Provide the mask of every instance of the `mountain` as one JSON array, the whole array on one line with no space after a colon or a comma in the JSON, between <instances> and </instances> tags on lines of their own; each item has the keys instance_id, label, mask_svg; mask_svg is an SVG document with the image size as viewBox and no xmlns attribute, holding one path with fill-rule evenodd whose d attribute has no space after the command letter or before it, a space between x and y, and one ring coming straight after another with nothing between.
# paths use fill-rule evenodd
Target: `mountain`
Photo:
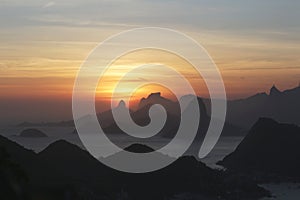
<instances>
[{"instance_id":1,"label":"mountain","mask_svg":"<svg viewBox=\"0 0 300 200\"><path fill-rule=\"evenodd\" d=\"M28 183L29 185L33 184L37 185L44 182L44 177L49 177L53 176L48 172L51 172L51 167L41 162L40 161L37 154L31 150L29 150L18 144L2 136L0 136L0 148L3 148L5 152L9 155L11 162L15 163L26 173L26 177L28 177Z\"/></svg>"},{"instance_id":2,"label":"mountain","mask_svg":"<svg viewBox=\"0 0 300 200\"><path fill-rule=\"evenodd\" d=\"M283 123L290 123L300 125L300 86L295 88L283 91L282 92L274 86L270 90L269 94L263 93L258 94L245 99L236 100L228 101L227 121L232 124L241 127L248 129L261 117L271 118Z\"/></svg>"},{"instance_id":3,"label":"mountain","mask_svg":"<svg viewBox=\"0 0 300 200\"><path fill-rule=\"evenodd\" d=\"M267 191L256 185L253 181L246 179L234 179L223 174L223 172L211 169L204 164L191 157L184 157L180 158L169 166L163 169L154 172L141 174L132 174L120 172L107 167L94 158L87 152L74 145L62 140L51 144L48 147L38 154L25 149L19 145L1 136L0 141L1 146L7 150L13 160L23 167L29 179L29 183L25 187L30 195L31 199L47 199L51 200L76 199L116 199L121 196L125 196L129 199L143 199L148 200L159 199L169 199L175 194L183 194L187 193L200 194L210 199L216 199L220 197L223 199L252 199L270 195ZM151 149L142 145L135 144L126 148L127 150L134 151L143 151Z\"/></svg>"},{"instance_id":4,"label":"mountain","mask_svg":"<svg viewBox=\"0 0 300 200\"><path fill-rule=\"evenodd\" d=\"M183 96L177 101L173 101L162 96L160 92L156 93L152 93L146 98L142 98L139 103L137 108L138 109L134 111L127 108L124 101L120 101L117 107L97 114L98 120L105 133L110 137L109 135L114 134L125 134L117 125L113 116L113 111L115 112L124 119L126 118L128 111L133 121L140 126L147 126L150 122L149 111L152 105L157 104L163 106L166 111L167 115L167 119L165 124L162 130L155 136L160 136L168 138L174 137L179 127L181 119L181 115L180 104L182 105L183 113L188 107L193 97L192 95L187 95ZM200 131L206 129L208 125L209 119L208 111L211 110L204 103L202 98L198 97L197 96L198 100L202 123L201 121L199 128L200 127L198 132L206 132L204 131ZM221 136L239 136L245 134L245 129L237 126L231 123L225 122L224 128ZM92 117L88 115L78 119L79 126L85 126L90 119ZM55 127L55 123L50 123L36 124L24 123L19 126L44 126L50 125ZM58 126L64 125L64 126L74 124L73 120L59 123L56 124ZM127 124L127 120L121 121L119 122L126 126ZM78 133L74 129L73 133Z\"/></svg>"},{"instance_id":5,"label":"mountain","mask_svg":"<svg viewBox=\"0 0 300 200\"><path fill-rule=\"evenodd\" d=\"M48 147L38 154L24 148L18 144L7 139L7 138L0 136L0 148L4 148L11 158L12 162L16 163L25 171L28 182L24 189L30 193L30 199L66 199L65 194L71 197L68 199L104 199L102 194L106 183L102 180L109 180L109 179L114 171L107 167L101 164L98 160L94 158L87 152L74 145L62 140L51 144ZM98 188L99 192L94 188Z\"/></svg>"},{"instance_id":6,"label":"mountain","mask_svg":"<svg viewBox=\"0 0 300 200\"><path fill-rule=\"evenodd\" d=\"M234 152L224 158L219 164L230 170L247 173L248 174L262 174L265 176L271 175L288 177L300 180L300 127L290 124L279 123L269 118L260 118L251 129L247 135L239 145Z\"/></svg>"},{"instance_id":7,"label":"mountain","mask_svg":"<svg viewBox=\"0 0 300 200\"><path fill-rule=\"evenodd\" d=\"M299 115L300 111L300 86L284 91L280 91L274 84L267 95L267 93L259 93L244 99L233 100L229 100L227 104L227 108L226 125L222 134L223 135L237 136L244 135L251 127L260 117L268 117L284 123L291 123L300 125L300 119ZM173 123L174 125L178 124L180 114L179 103L170 100L161 96L161 93L158 92L150 94L147 98L142 98L136 111L129 110L130 113L133 119L137 124L146 125L149 123L148 111L152 104L160 104L165 107L170 118L173 117ZM108 110L97 114L101 127L105 128L109 132L120 132L119 128L115 126L112 114L112 110ZM25 122L18 125L25 127L50 126L74 126L73 120L72 120L55 123L47 123L37 124ZM205 105L208 115L210 115L210 99L201 98ZM126 108L125 104L122 100L116 109L120 111L122 116ZM179 101L186 101L190 97L188 95L182 97ZM185 110L187 105L183 106Z\"/></svg>"},{"instance_id":8,"label":"mountain","mask_svg":"<svg viewBox=\"0 0 300 200\"><path fill-rule=\"evenodd\" d=\"M138 144L133 144L123 149L126 151L136 153L147 153L155 151L153 148L146 146L148 145Z\"/></svg>"},{"instance_id":9,"label":"mountain","mask_svg":"<svg viewBox=\"0 0 300 200\"><path fill-rule=\"evenodd\" d=\"M179 126L180 120L180 107L178 102L174 102L161 96L161 94L159 93L152 93L146 98L141 99L139 103L138 108L136 111L131 111L131 116L133 121L140 126L145 126L149 124L150 122L149 111L152 105L157 104L158 104L162 105L165 109L167 113L167 119L165 124L161 131L155 136L163 136L165 132L166 133L169 133L170 131L177 130ZM125 134L117 125L115 122L103 130L107 133L112 133ZM155 118L155 113L154 116Z\"/></svg>"},{"instance_id":10,"label":"mountain","mask_svg":"<svg viewBox=\"0 0 300 200\"><path fill-rule=\"evenodd\" d=\"M167 167L154 172L141 174L124 174L124 180L129 180L124 182L124 190L128 192L129 198L127 199L143 199L147 200L158 199L174 199L169 197L171 197L175 194L183 194L182 199L189 199L187 194L200 194L202 199L257 199L263 196L269 196L269 193L262 188L258 187L255 183L248 179L239 179L240 184L237 184L238 180L236 179L230 178L221 172L209 168L204 164L198 161L193 157L186 156L180 158Z\"/></svg>"},{"instance_id":11,"label":"mountain","mask_svg":"<svg viewBox=\"0 0 300 200\"><path fill-rule=\"evenodd\" d=\"M51 127L55 126L68 127L73 127L74 125L74 121L72 120L67 120L69 121L53 122L49 122L37 123L27 122L23 122L19 124L17 124L17 126L22 127Z\"/></svg>"},{"instance_id":12,"label":"mountain","mask_svg":"<svg viewBox=\"0 0 300 200\"><path fill-rule=\"evenodd\" d=\"M275 85L273 85L270 90L269 95L275 97L276 96L280 96L281 95L281 91L278 89L277 88Z\"/></svg>"},{"instance_id":13,"label":"mountain","mask_svg":"<svg viewBox=\"0 0 300 200\"><path fill-rule=\"evenodd\" d=\"M130 136L121 130L114 120L112 114L112 110L99 114L99 122L102 127L106 125L103 129L107 136L113 143L121 148L124 148L122 141L113 139L116 134L126 136L128 141L135 143L142 143L148 145L155 150L159 149L166 145L176 134L178 131L181 120L181 115L180 104L183 106L182 116L193 111L191 107L191 102L193 99L197 99L200 113L200 119L198 123L198 129L194 141L184 155L197 155L207 131L210 121L210 117L208 114L207 109L202 99L202 98L189 95L184 96L179 99L180 102L175 102L161 96L161 93L152 93L146 98L140 100L138 110L134 111L127 109L123 101L120 102L118 107L114 110L122 116L125 116L123 112L129 112L133 121L140 126L147 126L150 122L149 111L152 105L159 104L165 108L167 115L167 120L163 127L156 135L151 138L138 138ZM225 122L221 136L243 136L247 133L245 130L229 123ZM155 146L149 141L161 137L167 139ZM123 126L130 125L124 122L123 121ZM78 132L74 130L74 134ZM111 125L107 124L111 123Z\"/></svg>"},{"instance_id":14,"label":"mountain","mask_svg":"<svg viewBox=\"0 0 300 200\"><path fill-rule=\"evenodd\" d=\"M102 128L106 128L110 126L111 124L115 123L115 121L113 115L113 111L123 118L125 117L127 112L132 113L132 110L128 109L126 106L125 102L122 100L121 100L118 105L118 106L112 109L110 109L104 112L100 113L97 114L98 120ZM122 121L119 122L122 123Z\"/></svg>"},{"instance_id":15,"label":"mountain","mask_svg":"<svg viewBox=\"0 0 300 200\"><path fill-rule=\"evenodd\" d=\"M21 132L19 136L22 137L38 138L45 137L49 137L46 134L41 131L37 129L35 129L29 128L31 129L26 129Z\"/></svg>"},{"instance_id":16,"label":"mountain","mask_svg":"<svg viewBox=\"0 0 300 200\"><path fill-rule=\"evenodd\" d=\"M206 108L201 98L197 97L196 98L192 98L193 100L191 101L197 101L197 102L199 106L200 115L200 119L198 122L198 128L195 139L194 140L192 144L189 148L185 154L186 155L197 155L200 148L202 142L206 134L209 125L210 119L210 118L207 113ZM178 130L178 126L171 126L169 131L163 133L163 137L172 138L174 137ZM194 111L193 110L192 102L190 102L185 104L187 104L187 105L182 114L183 117L189 113ZM191 96L185 96L181 98L181 101L185 100L188 102Z\"/></svg>"},{"instance_id":17,"label":"mountain","mask_svg":"<svg viewBox=\"0 0 300 200\"><path fill-rule=\"evenodd\" d=\"M160 92L156 92L158 93L152 93L146 98L142 98L139 103L137 111L138 110L140 110L146 107L151 106L155 104L159 104L161 105L169 112L173 115L181 116L180 115L180 107L178 102L175 102L166 98L162 97Z\"/></svg>"},{"instance_id":18,"label":"mountain","mask_svg":"<svg viewBox=\"0 0 300 200\"><path fill-rule=\"evenodd\" d=\"M23 169L16 163L10 158L10 156L4 147L0 147L0 185L1 189L0 191L1 199L29 199L25 187L26 187L26 183L28 180L26 175Z\"/></svg>"},{"instance_id":19,"label":"mountain","mask_svg":"<svg viewBox=\"0 0 300 200\"><path fill-rule=\"evenodd\" d=\"M150 94L147 98L141 99L137 111L131 112L131 116L134 122L141 126L144 126L150 123L150 118L148 113L151 106L155 104L159 104L163 106L167 113L167 120L164 126L161 130L156 136L161 136L167 138L173 138L177 132L180 124L181 119L181 115L180 104L183 105L183 109L182 114L184 114L189 108L191 102L194 96L188 95L183 96L176 102L163 97L161 95L159 92ZM198 138L204 138L207 129L209 124L210 118L208 114L206 105L204 103L202 98L196 97L198 100L199 109L201 118L199 122ZM244 129L229 123L225 122L223 131L221 136L238 136L245 135L246 131ZM117 123L113 123L104 129L106 133L115 133L124 134L116 124Z\"/></svg>"},{"instance_id":20,"label":"mountain","mask_svg":"<svg viewBox=\"0 0 300 200\"><path fill-rule=\"evenodd\" d=\"M55 172L55 181L61 183L65 182L70 184L70 181L89 182L91 183L101 181L101 178L105 177L109 175L109 169L88 153L87 151L83 150L77 146L68 142L64 140L60 140L51 144L38 154L38 160L47 166L51 166L52 173Z\"/></svg>"},{"instance_id":21,"label":"mountain","mask_svg":"<svg viewBox=\"0 0 300 200\"><path fill-rule=\"evenodd\" d=\"M10 159L14 162L19 163L24 163L29 162L34 163L35 159L36 159L36 155L32 150L28 150L23 147L15 142L12 141L0 135L0 147L4 148L6 152L10 155ZM27 166L26 165L26 169L28 167L29 170L30 166Z\"/></svg>"},{"instance_id":22,"label":"mountain","mask_svg":"<svg viewBox=\"0 0 300 200\"><path fill-rule=\"evenodd\" d=\"M54 122L48 122L38 123L24 122L17 125L17 126L22 127L67 127L75 127L74 120L66 120L68 121ZM100 113L97 113L98 120L101 125L101 127L105 127L104 128L114 123L112 112L112 110L110 109ZM122 115L120 116L124 115L123 113L128 110L126 107L125 102L122 100L116 108L112 108L118 113ZM92 116L89 115L87 115L77 120L85 122L86 121ZM133 111L129 110L130 113Z\"/></svg>"}]
</instances>

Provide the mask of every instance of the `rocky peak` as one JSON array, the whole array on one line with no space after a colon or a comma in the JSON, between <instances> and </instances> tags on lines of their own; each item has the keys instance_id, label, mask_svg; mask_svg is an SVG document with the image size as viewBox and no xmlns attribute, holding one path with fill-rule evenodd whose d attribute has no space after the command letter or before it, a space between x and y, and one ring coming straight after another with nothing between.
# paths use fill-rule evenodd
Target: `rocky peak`
<instances>
[{"instance_id":1,"label":"rocky peak","mask_svg":"<svg viewBox=\"0 0 300 200\"><path fill-rule=\"evenodd\" d=\"M281 94L281 91L278 89L277 88L274 84L270 90L270 96L275 96Z\"/></svg>"},{"instance_id":2,"label":"rocky peak","mask_svg":"<svg viewBox=\"0 0 300 200\"><path fill-rule=\"evenodd\" d=\"M159 92L155 92L157 93L152 93L146 98L150 99L149 98L161 97L161 93Z\"/></svg>"},{"instance_id":3,"label":"rocky peak","mask_svg":"<svg viewBox=\"0 0 300 200\"><path fill-rule=\"evenodd\" d=\"M126 107L126 104L124 100L121 100L118 105L118 107Z\"/></svg>"}]
</instances>

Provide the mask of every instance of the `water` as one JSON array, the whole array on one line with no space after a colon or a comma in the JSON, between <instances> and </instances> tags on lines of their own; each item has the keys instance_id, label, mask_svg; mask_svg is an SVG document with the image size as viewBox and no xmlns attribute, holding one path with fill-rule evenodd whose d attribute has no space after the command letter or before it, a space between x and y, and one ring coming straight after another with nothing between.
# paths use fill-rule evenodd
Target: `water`
<instances>
[{"instance_id":1,"label":"water","mask_svg":"<svg viewBox=\"0 0 300 200\"><path fill-rule=\"evenodd\" d=\"M277 184L266 184L260 185L263 187L268 190L272 192L272 195L275 197L268 198L264 198L261 200L299 200L300 198L300 184L294 183L279 183Z\"/></svg>"},{"instance_id":2,"label":"water","mask_svg":"<svg viewBox=\"0 0 300 200\"><path fill-rule=\"evenodd\" d=\"M79 139L77 135L72 133L74 129L75 128L67 127L33 127L45 133L48 137L38 138L33 138L19 137L20 132L25 128L21 127L10 126L8 127L4 127L0 128L0 134L8 138L13 141L14 141L28 149L30 149L38 153L44 149L50 144L58 140L63 139L68 141L81 147L82 147L81 141Z\"/></svg>"},{"instance_id":3,"label":"water","mask_svg":"<svg viewBox=\"0 0 300 200\"><path fill-rule=\"evenodd\" d=\"M48 137L40 138L26 138L18 136L24 128L11 126L9 127L4 127L0 128L0 134L21 145L38 153L44 149L50 144L58 140L63 139L69 142L77 145L82 148L84 148L77 134L73 134L74 128L70 127L34 127L44 132ZM233 151L243 138L241 137L221 137L211 153L203 159L200 160L205 163L211 167L218 167L214 164L220 160ZM121 147L126 147L132 144L137 142L137 140L129 140L126 136L122 136L115 135L110 138ZM139 142L148 145L155 149L160 147L167 143L169 139L156 137L146 142ZM97 146L108 145L104 143L98 144L91 144Z\"/></svg>"}]
</instances>

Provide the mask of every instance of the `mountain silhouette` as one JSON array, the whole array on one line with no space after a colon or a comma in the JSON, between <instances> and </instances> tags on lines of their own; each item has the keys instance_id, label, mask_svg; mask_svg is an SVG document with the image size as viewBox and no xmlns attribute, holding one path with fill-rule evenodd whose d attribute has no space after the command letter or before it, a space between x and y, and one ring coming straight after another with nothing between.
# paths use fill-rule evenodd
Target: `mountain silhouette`
<instances>
[{"instance_id":1,"label":"mountain silhouette","mask_svg":"<svg viewBox=\"0 0 300 200\"><path fill-rule=\"evenodd\" d=\"M265 176L274 174L275 175L295 178L300 180L300 145L300 127L296 126L296 125L279 123L269 118L260 118L251 129L247 135L239 145L234 152L224 158L219 164L231 170L249 173L257 173L262 174Z\"/></svg>"},{"instance_id":2,"label":"mountain silhouette","mask_svg":"<svg viewBox=\"0 0 300 200\"><path fill-rule=\"evenodd\" d=\"M145 126L149 124L150 123L149 110L151 106L155 104L159 104L163 106L167 112L167 124L171 124L174 126L180 122L180 107L178 102L174 102L161 96L160 93L152 93L146 98L142 98L140 102L136 111L131 111L131 116L134 122L141 126ZM115 123L112 123L111 126L106 129L108 133L109 132L114 133L112 132L122 133L122 132L117 126ZM163 131L166 132L166 130Z\"/></svg>"},{"instance_id":3,"label":"mountain silhouette","mask_svg":"<svg viewBox=\"0 0 300 200\"><path fill-rule=\"evenodd\" d=\"M290 123L300 125L300 119L299 115L300 111L300 84L298 87L290 89L281 92L274 84L270 89L269 93L259 93L244 99L233 100L229 100L227 104L226 124L223 131L222 135L237 136L244 136L247 132L244 130L249 130L254 123L261 117L266 117L271 118L283 123ZM147 125L150 121L147 115L149 108L154 104L159 104L165 107L170 118L175 115L173 125L179 124L178 118L180 115L179 104L161 96L160 92L150 94L147 98L142 98L139 103L137 111L128 110L131 114L136 113L132 117L135 122L140 125ZM112 110L108 110L97 114L101 127L112 133L119 132L121 131L115 125L114 119L112 115ZM51 126L74 126L74 120L69 120L56 123L33 123L25 122L18 125L24 127ZM210 110L211 106L210 99L201 98L205 105L208 115L210 115ZM125 103L123 102L116 108L126 108ZM183 99L188 98L189 94L180 98Z\"/></svg>"},{"instance_id":4,"label":"mountain silhouette","mask_svg":"<svg viewBox=\"0 0 300 200\"><path fill-rule=\"evenodd\" d=\"M0 188L1 199L29 199L28 195L25 189L26 184L28 180L28 179L25 172L24 171L18 164L11 160L10 156L4 147L0 147Z\"/></svg>"},{"instance_id":5,"label":"mountain silhouette","mask_svg":"<svg viewBox=\"0 0 300 200\"><path fill-rule=\"evenodd\" d=\"M126 151L136 153L146 153L153 152L154 150L153 148L146 146L148 145L138 144L133 144L123 149Z\"/></svg>"},{"instance_id":6,"label":"mountain silhouette","mask_svg":"<svg viewBox=\"0 0 300 200\"><path fill-rule=\"evenodd\" d=\"M22 127L29 127L27 128L34 127L55 127L59 126L64 127L73 127L74 125L74 121L72 120L66 120L68 121L52 122L47 122L37 123L27 122L23 122L19 124L17 124L17 126Z\"/></svg>"},{"instance_id":7,"label":"mountain silhouette","mask_svg":"<svg viewBox=\"0 0 300 200\"><path fill-rule=\"evenodd\" d=\"M104 174L108 174L108 167L104 166L96 159L87 152L88 151L83 150L77 146L68 142L64 140L60 140L51 144L38 154L39 161L48 166L51 166L51 170L56 173L60 177L56 179L61 182L68 182L69 179L75 179L83 181L98 181Z\"/></svg>"},{"instance_id":8,"label":"mountain silhouette","mask_svg":"<svg viewBox=\"0 0 300 200\"><path fill-rule=\"evenodd\" d=\"M131 110L126 107L126 103L122 100L121 100L118 105L118 106L112 109L110 109L104 112L100 113L97 114L98 120L102 128L106 128L112 125L115 121L113 115L113 111L123 118L125 117L127 112L132 113L132 110ZM122 121L119 122L122 123Z\"/></svg>"},{"instance_id":9,"label":"mountain silhouette","mask_svg":"<svg viewBox=\"0 0 300 200\"><path fill-rule=\"evenodd\" d=\"M5 150L10 156L11 160L17 163L21 163L28 162L26 161L32 162L36 159L36 155L32 150L28 150L23 147L17 143L10 140L5 137L0 135L0 146L5 149Z\"/></svg>"},{"instance_id":10,"label":"mountain silhouette","mask_svg":"<svg viewBox=\"0 0 300 200\"><path fill-rule=\"evenodd\" d=\"M158 93L152 93L146 98L142 98L139 103L137 111L138 110L143 109L143 108L154 105L155 104L159 104L163 106L167 111L174 115L180 116L180 107L178 102L175 102L169 99L162 97L160 92L156 92Z\"/></svg>"},{"instance_id":11,"label":"mountain silhouette","mask_svg":"<svg viewBox=\"0 0 300 200\"><path fill-rule=\"evenodd\" d=\"M207 132L210 121L210 116L209 116L205 105L202 98L191 95L186 95L180 98L179 101L173 101L166 98L162 97L160 93L151 93L148 97L141 100L137 111L129 110L126 106L124 101L121 101L114 111L125 118L125 112L129 113L133 121L140 126L145 126L149 124L151 120L149 116L150 107L156 104L163 106L166 111L167 117L166 122L161 130L154 136L150 138L136 138L129 135L122 130L120 128L115 121L112 114L112 109L103 113L98 114L100 124L109 139L116 145L122 148L122 141L113 139L115 135L121 135L126 136L128 140L134 143L143 143L148 145L155 150L159 149L166 145L177 133L181 122L181 115L185 115L194 111L191 105L193 99L197 99L200 113L200 120L199 120L197 133L192 145L187 151L185 155L197 155L200 147ZM245 135L245 130L239 127L233 125L225 121L221 136L236 136ZM160 137L166 138L168 140L164 140L154 147L149 141L154 138L156 139ZM83 125L90 126L84 121L89 119L87 116L78 121ZM118 122L125 126L131 126L124 121ZM78 133L75 129L72 133ZM182 112L180 109L180 105L182 105ZM154 118L156 117L154 113Z\"/></svg>"},{"instance_id":12,"label":"mountain silhouette","mask_svg":"<svg viewBox=\"0 0 300 200\"><path fill-rule=\"evenodd\" d=\"M149 110L152 105L157 104L162 105L165 109L167 113L167 120L165 125L161 131L156 135L161 137L171 138L175 136L179 127L181 119L181 112L184 113L188 108L191 100L195 97L191 95L186 95L180 98L179 101L173 101L163 97L161 95L159 92L150 94L147 98L141 99L137 111L131 112L131 116L134 122L141 126L148 125L150 123ZM209 124L210 118L208 114L206 106L204 103L202 98L196 97L198 100L199 109L201 118L199 122L199 128L198 133L201 133L203 138L203 134L205 134ZM225 122L225 123L222 135L224 136L241 135L245 135L245 130L232 124ZM121 129L115 124L117 123L113 123L104 130L108 133L123 133ZM180 104L183 105L183 111L180 110Z\"/></svg>"},{"instance_id":13,"label":"mountain silhouette","mask_svg":"<svg viewBox=\"0 0 300 200\"><path fill-rule=\"evenodd\" d=\"M162 200L171 197L175 194L185 193L200 194L207 198L240 199L258 198L260 197L269 196L269 193L249 179L234 179L229 177L223 172L211 169L204 164L191 157L184 157L180 158L169 166L163 169L154 172L141 174L132 174L120 172L107 167L101 163L87 152L74 145L62 140L52 143L48 147L38 154L28 150L13 142L1 136L0 141L1 147L6 149L11 158L23 168L27 174L29 182L26 187L32 199L49 199L53 200L68 199L116 199L121 194L126 193L128 198L133 200L138 199L152 200L155 199ZM142 151L152 149L143 145L135 144L126 148L127 150L136 151Z\"/></svg>"},{"instance_id":14,"label":"mountain silhouette","mask_svg":"<svg viewBox=\"0 0 300 200\"><path fill-rule=\"evenodd\" d=\"M163 127L156 135L152 137L167 137L168 134L173 135L172 138L176 133L180 123L180 108L179 103L168 99L161 96L160 93L152 93L146 98L141 99L137 111L131 111L131 117L134 122L135 123L140 126L145 126L149 124L151 120L149 116L149 111L151 107L155 104L160 104L166 110L167 116L166 122ZM114 134L126 135L130 141L137 142L147 143L148 145L152 145L148 142L149 138L144 139L140 138L137 138L127 135L127 133L123 132L113 119L112 124L104 129L104 131L109 138ZM161 142L157 147L150 146L156 150L160 148L168 143ZM123 123L124 126L130 126L130 124ZM154 113L154 118L160 113ZM114 143L119 146L118 141Z\"/></svg>"},{"instance_id":15,"label":"mountain silhouette","mask_svg":"<svg viewBox=\"0 0 300 200\"><path fill-rule=\"evenodd\" d=\"M45 137L49 137L46 134L41 131L37 129L29 128L31 129L26 129L21 132L19 136L22 137L27 137L36 138Z\"/></svg>"},{"instance_id":16,"label":"mountain silhouette","mask_svg":"<svg viewBox=\"0 0 300 200\"><path fill-rule=\"evenodd\" d=\"M270 90L269 95L274 97L275 96L280 96L281 94L281 92L274 84Z\"/></svg>"},{"instance_id":17,"label":"mountain silhouette","mask_svg":"<svg viewBox=\"0 0 300 200\"><path fill-rule=\"evenodd\" d=\"M27 176L29 179L29 184L35 183L36 184L40 184L38 183L43 182L42 178L46 176L51 177L51 175L47 172L51 172L51 167L46 165L40 161L37 154L31 150L26 149L22 146L2 136L0 136L0 147L2 148L9 154L11 161L17 164L26 172Z\"/></svg>"},{"instance_id":18,"label":"mountain silhouette","mask_svg":"<svg viewBox=\"0 0 300 200\"><path fill-rule=\"evenodd\" d=\"M97 116L99 123L107 135L114 134L125 134L119 127L116 123L113 114L113 109L116 114L120 116L121 119L127 117L126 113L130 112L129 113L133 121L140 126L147 126L150 122L149 111L151 107L156 104L163 106L167 114L167 118L165 126L161 130L156 136L160 136L168 138L174 137L179 127L181 119L181 112L183 113L188 107L190 102L193 97L192 95L187 95L183 96L177 101L173 101L162 96L160 92L155 93L151 93L147 98L142 98L139 103L137 108L138 109L134 111L127 108L125 103L122 99L119 103L118 106L114 108L97 114ZM205 131L200 131L207 129L209 120L208 110L210 110L209 105L205 105L202 98L198 97L197 96L198 100L200 113L202 122L200 124L198 133ZM242 128L231 123L225 122L224 128L221 136L237 136L244 135L246 131ZM85 126L87 121L92 117L88 115L77 120L77 123L81 126ZM59 126L65 126L74 124L73 120L68 121L60 122L55 125ZM55 123L42 123L41 126L45 125L54 126ZM121 120L119 123L121 123L126 126L126 122ZM30 123L25 123L21 126L29 126ZM31 124L33 126L38 126L38 124ZM182 106L182 112L180 106L180 102ZM73 133L78 133L74 129ZM204 101L207 103L207 100Z\"/></svg>"},{"instance_id":19,"label":"mountain silhouette","mask_svg":"<svg viewBox=\"0 0 300 200\"><path fill-rule=\"evenodd\" d=\"M260 93L245 99L236 100L228 101L227 121L232 124L241 127L248 129L261 117L271 118L277 121L284 123L290 123L300 125L300 86L295 88L283 91L282 92L274 85L270 90L269 94L265 93Z\"/></svg>"}]
</instances>

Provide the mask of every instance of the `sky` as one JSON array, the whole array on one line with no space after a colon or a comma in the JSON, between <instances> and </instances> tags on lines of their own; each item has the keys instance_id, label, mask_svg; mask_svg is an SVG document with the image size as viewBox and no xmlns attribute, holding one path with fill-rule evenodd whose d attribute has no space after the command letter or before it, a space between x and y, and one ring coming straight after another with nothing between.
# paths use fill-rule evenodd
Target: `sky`
<instances>
[{"instance_id":1,"label":"sky","mask_svg":"<svg viewBox=\"0 0 300 200\"><path fill-rule=\"evenodd\" d=\"M71 0L50 1L38 0L0 0L0 124L11 123L18 123L24 121L56 121L70 119L72 115L71 108L71 99L73 86L76 74L82 63L97 44L112 35L128 29L151 26L170 28L180 31L196 40L206 49L217 65L223 78L227 94L229 99L243 98L261 92L266 92L274 83L281 90L298 86L300 79L300 2L296 0L254 0L250 1L242 0L172 0ZM166 65L171 65L193 78L193 74L184 63L171 55L158 52L137 52L142 59L141 63L148 62L162 56ZM124 56L114 63L114 69L107 77L106 83L115 79L124 66L131 67L140 62L132 62L137 54ZM97 97L100 110L106 108L108 102L102 101L108 97L113 84L109 84L98 90ZM198 95L208 97L203 81L199 77L194 85ZM154 87L151 89L144 89L137 97L141 97L159 89ZM169 75L158 70L158 74L164 79ZM125 93L120 95L118 100L126 96ZM171 95L165 90L164 96Z\"/></svg>"}]
</instances>

